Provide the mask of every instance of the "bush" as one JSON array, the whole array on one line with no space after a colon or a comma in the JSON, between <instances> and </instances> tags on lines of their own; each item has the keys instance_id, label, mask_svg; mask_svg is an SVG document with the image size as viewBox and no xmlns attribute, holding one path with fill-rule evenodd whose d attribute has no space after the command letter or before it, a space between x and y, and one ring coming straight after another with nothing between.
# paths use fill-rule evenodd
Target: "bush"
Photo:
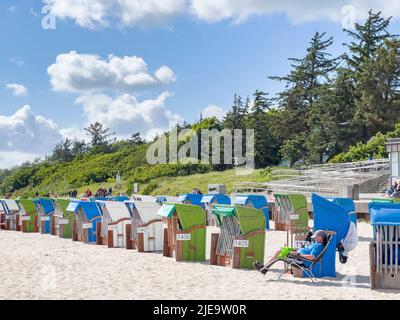
<instances>
[{"instance_id":1,"label":"bush","mask_svg":"<svg viewBox=\"0 0 400 320\"><path fill-rule=\"evenodd\" d=\"M142 195L149 195L155 190L159 187L157 182L152 182L148 184L145 188L142 193L144 194Z\"/></svg>"},{"instance_id":2,"label":"bush","mask_svg":"<svg viewBox=\"0 0 400 320\"><path fill-rule=\"evenodd\" d=\"M382 133L378 133L377 135L372 138L365 144L359 143L355 146L351 147L348 152L339 154L333 158L330 162L333 163L341 163L363 161L368 160L371 155L375 159L379 159L386 158L387 156L385 145L387 141L387 135L383 135Z\"/></svg>"}]
</instances>

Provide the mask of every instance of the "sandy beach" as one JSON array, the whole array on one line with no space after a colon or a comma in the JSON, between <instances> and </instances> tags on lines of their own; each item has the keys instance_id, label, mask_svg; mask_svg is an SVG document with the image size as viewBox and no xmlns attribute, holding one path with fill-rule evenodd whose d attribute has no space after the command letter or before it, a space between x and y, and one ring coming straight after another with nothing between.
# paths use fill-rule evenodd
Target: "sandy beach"
<instances>
[{"instance_id":1,"label":"sandy beach","mask_svg":"<svg viewBox=\"0 0 400 320\"><path fill-rule=\"evenodd\" d=\"M160 254L147 254L121 249L109 249L105 247L78 243L48 235L28 234L5 231L0 231L0 272L1 276L0 287L0 299L178 299L199 299L203 300L222 299L294 299L298 300L313 299L400 299L400 291L383 290L373 291L369 289L369 268L368 247L372 234L372 227L366 223L359 223L360 242L356 250L351 253L348 264L342 265L337 261L337 279L321 279L314 285L310 280L294 278L289 275L285 276L278 282L278 268L263 276L256 271L236 270L208 265L208 263L177 263L173 259L164 257ZM266 260L284 243L286 236L285 232L267 231Z\"/></svg>"}]
</instances>

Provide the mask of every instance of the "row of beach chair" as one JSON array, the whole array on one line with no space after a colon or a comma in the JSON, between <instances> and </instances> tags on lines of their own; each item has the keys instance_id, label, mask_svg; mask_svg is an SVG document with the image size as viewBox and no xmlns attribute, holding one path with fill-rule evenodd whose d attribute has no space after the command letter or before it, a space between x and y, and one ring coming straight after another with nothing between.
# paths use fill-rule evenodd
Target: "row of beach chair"
<instances>
[{"instance_id":1,"label":"row of beach chair","mask_svg":"<svg viewBox=\"0 0 400 320\"><path fill-rule=\"evenodd\" d=\"M210 253L210 264L251 270L255 261L264 261L266 230L270 229L270 215L267 198L261 195L240 195L233 199L225 195L207 195L185 194L177 198L136 196L131 199L124 197L101 199L42 199L4 200L0 201L3 208L0 222L3 229L27 232L39 232L86 243L137 250L141 252L163 252L164 256L174 258L178 261L206 261L207 227L218 227L219 231L211 234ZM310 275L306 271L300 276L325 277L336 277L335 256L347 234L356 212L348 199L325 198L313 194L314 222L314 229L330 231L330 240L323 255L314 262ZM296 248L307 245L307 238L312 230L309 226L309 216L306 197L299 195L275 194L276 205L272 217L275 221L275 229L287 232L287 241L284 245Z\"/></svg>"}]
</instances>

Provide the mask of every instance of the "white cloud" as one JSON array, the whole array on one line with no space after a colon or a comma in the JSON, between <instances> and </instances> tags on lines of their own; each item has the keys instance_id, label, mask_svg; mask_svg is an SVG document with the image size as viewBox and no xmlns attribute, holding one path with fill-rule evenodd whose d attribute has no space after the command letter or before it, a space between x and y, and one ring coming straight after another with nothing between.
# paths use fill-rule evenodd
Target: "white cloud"
<instances>
[{"instance_id":1,"label":"white cloud","mask_svg":"<svg viewBox=\"0 0 400 320\"><path fill-rule=\"evenodd\" d=\"M285 15L292 23L296 24L320 20L327 20L340 23L346 16L342 9L346 6L350 6L354 7L357 20L365 17L370 9L379 10L383 11L384 15L389 16L400 17L400 5L398 1L364 0L341 0L331 1L309 0L299 0L295 1L291 0L270 1L262 0L238 0L234 1L226 0L221 0L217 1L211 0L191 0L191 11L197 18L211 23L229 19L237 23L243 22L253 16L281 14Z\"/></svg>"},{"instance_id":2,"label":"white cloud","mask_svg":"<svg viewBox=\"0 0 400 320\"><path fill-rule=\"evenodd\" d=\"M100 59L97 55L82 54L72 51L68 53L58 55L55 64L49 66L47 71L50 76L53 89L57 91L78 92L112 89L120 91L127 90L140 90L149 87L170 83L175 80L175 74L169 67L165 66L160 67L153 75L149 72L147 64L142 58L135 56L118 57L111 55L105 60Z\"/></svg>"},{"instance_id":3,"label":"white cloud","mask_svg":"<svg viewBox=\"0 0 400 320\"><path fill-rule=\"evenodd\" d=\"M148 0L144 1L138 0L118 0L117 3L119 7L120 16L122 21L122 24L126 26L139 25L160 25L170 18L185 11L186 0Z\"/></svg>"},{"instance_id":4,"label":"white cloud","mask_svg":"<svg viewBox=\"0 0 400 320\"><path fill-rule=\"evenodd\" d=\"M160 82L164 84L168 84L173 82L176 80L176 76L174 72L170 68L166 66L162 66L155 72L155 76Z\"/></svg>"},{"instance_id":5,"label":"white cloud","mask_svg":"<svg viewBox=\"0 0 400 320\"><path fill-rule=\"evenodd\" d=\"M210 118L215 117L220 120L222 120L226 113L226 111L222 108L218 106L214 105L208 105L202 112L203 118Z\"/></svg>"},{"instance_id":6,"label":"white cloud","mask_svg":"<svg viewBox=\"0 0 400 320\"><path fill-rule=\"evenodd\" d=\"M24 65L25 63L21 57L18 57L14 58L10 58L9 61L14 64L20 67Z\"/></svg>"},{"instance_id":7,"label":"white cloud","mask_svg":"<svg viewBox=\"0 0 400 320\"><path fill-rule=\"evenodd\" d=\"M117 24L126 26L139 25L151 25L163 23L166 19L184 11L186 0L128 0L71 0L67 1L63 0L42 0L46 4L51 5L53 14L62 19L72 19L77 24L83 27L90 28L104 27L109 25L110 21L117 20Z\"/></svg>"},{"instance_id":8,"label":"white cloud","mask_svg":"<svg viewBox=\"0 0 400 320\"><path fill-rule=\"evenodd\" d=\"M71 140L78 140L82 141L83 140L87 142L89 142L89 140L84 130L83 129L76 126L71 126L73 127L64 128L60 130L60 134L62 135L63 139L65 139L67 138Z\"/></svg>"},{"instance_id":9,"label":"white cloud","mask_svg":"<svg viewBox=\"0 0 400 320\"><path fill-rule=\"evenodd\" d=\"M301 23L325 19L335 22L340 22L344 19L343 7L349 5L354 7L358 19L365 17L369 9L380 10L387 16L400 17L400 3L396 0L340 0L332 1L310 0L282 0L278 1L264 0L134 0L43 0L43 2L52 6L52 12L58 17L64 19L73 19L79 26L90 28L109 26L114 23L124 26L147 25L158 25L175 16L181 15L192 16L204 21L211 23L227 20L231 20L237 23L245 21L252 16L263 15L283 14L293 23Z\"/></svg>"},{"instance_id":10,"label":"white cloud","mask_svg":"<svg viewBox=\"0 0 400 320\"><path fill-rule=\"evenodd\" d=\"M33 114L30 105L25 105L18 110L11 116L0 115L0 144L0 167L6 164L15 165L27 160L33 160L38 157L43 156L51 151L55 144L62 138L57 125L51 119L47 119L40 115Z\"/></svg>"},{"instance_id":11,"label":"white cloud","mask_svg":"<svg viewBox=\"0 0 400 320\"><path fill-rule=\"evenodd\" d=\"M28 90L27 89L26 87L20 84L16 83L10 83L5 85L6 89L12 90L14 95L17 96L24 96L26 95Z\"/></svg>"},{"instance_id":12,"label":"white cloud","mask_svg":"<svg viewBox=\"0 0 400 320\"><path fill-rule=\"evenodd\" d=\"M15 151L0 151L0 169L5 169L14 167L20 165L25 162L29 161L33 161L44 156L41 154L30 153Z\"/></svg>"},{"instance_id":13,"label":"white cloud","mask_svg":"<svg viewBox=\"0 0 400 320\"><path fill-rule=\"evenodd\" d=\"M63 0L43 0L44 3L51 6L51 10L52 14L59 18L64 19L72 19L76 21L74 22L82 27L93 28L97 26L103 26L103 27L107 25L106 19L107 15L111 13L113 9L114 0L71 0L67 1Z\"/></svg>"},{"instance_id":14,"label":"white cloud","mask_svg":"<svg viewBox=\"0 0 400 320\"><path fill-rule=\"evenodd\" d=\"M156 134L169 129L171 123L175 124L183 120L179 115L173 113L166 108L165 101L172 94L165 92L155 99L151 99L138 102L137 98L129 94L120 95L114 99L104 94L80 96L76 101L77 104L82 104L88 123L98 122L103 123L105 127L109 128L116 133L119 138L125 138L130 137L134 132L139 132L147 139L153 138Z\"/></svg>"}]
</instances>

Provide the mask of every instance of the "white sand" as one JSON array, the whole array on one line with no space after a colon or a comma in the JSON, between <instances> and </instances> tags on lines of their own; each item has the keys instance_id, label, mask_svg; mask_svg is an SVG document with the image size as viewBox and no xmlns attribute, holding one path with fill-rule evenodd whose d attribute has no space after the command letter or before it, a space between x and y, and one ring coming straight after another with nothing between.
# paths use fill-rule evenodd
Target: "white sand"
<instances>
[{"instance_id":1,"label":"white sand","mask_svg":"<svg viewBox=\"0 0 400 320\"><path fill-rule=\"evenodd\" d=\"M141 254L123 249L110 249L100 246L82 244L46 235L0 231L0 299L207 299L368 299L400 299L400 291L383 290L373 291L369 289L369 268L368 247L372 234L371 225L364 223L359 223L360 242L358 248L350 255L348 264L342 265L337 261L337 279L320 279L317 284L312 284L310 280L294 278L288 275L277 282L278 270L273 270L265 276L255 271L235 270L221 267L211 266L206 263L178 263L170 258L165 258L160 254ZM284 243L287 235L283 232L271 231L267 233L266 260ZM356 282L354 287L344 286L343 276L352 276Z\"/></svg>"}]
</instances>

